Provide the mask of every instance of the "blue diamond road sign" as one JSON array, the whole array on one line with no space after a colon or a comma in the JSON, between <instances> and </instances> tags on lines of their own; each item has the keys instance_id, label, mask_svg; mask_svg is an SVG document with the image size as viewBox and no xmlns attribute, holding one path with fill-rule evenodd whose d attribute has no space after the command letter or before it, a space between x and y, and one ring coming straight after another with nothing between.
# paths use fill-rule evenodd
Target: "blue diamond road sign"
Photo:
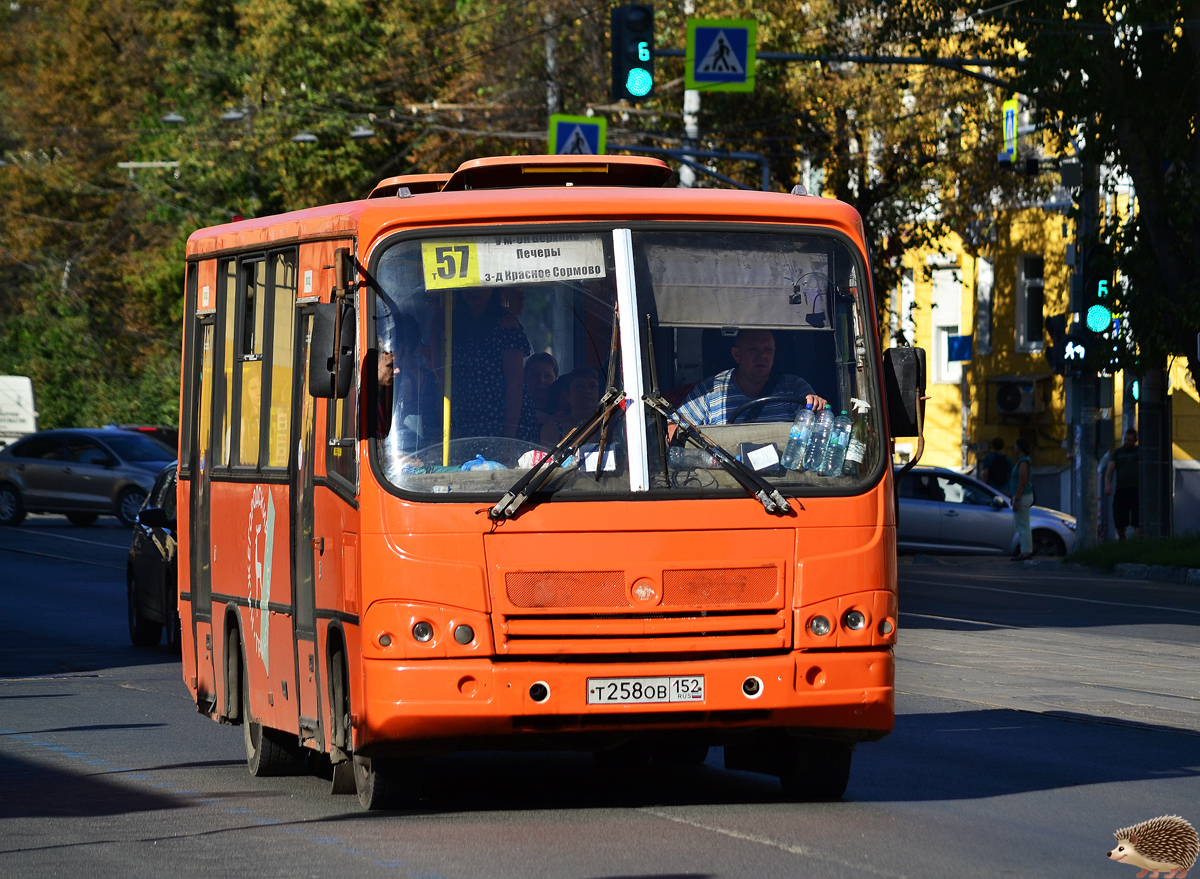
<instances>
[{"instance_id":1,"label":"blue diamond road sign","mask_svg":"<svg viewBox=\"0 0 1200 879\"><path fill-rule=\"evenodd\" d=\"M606 119L599 117L576 116L560 114L550 116L549 137L550 154L561 155L605 155L606 145Z\"/></svg>"},{"instance_id":2,"label":"blue diamond road sign","mask_svg":"<svg viewBox=\"0 0 1200 879\"><path fill-rule=\"evenodd\" d=\"M752 20L730 19L688 19L685 76L685 88L715 91L753 91L754 85L756 22Z\"/></svg>"}]
</instances>

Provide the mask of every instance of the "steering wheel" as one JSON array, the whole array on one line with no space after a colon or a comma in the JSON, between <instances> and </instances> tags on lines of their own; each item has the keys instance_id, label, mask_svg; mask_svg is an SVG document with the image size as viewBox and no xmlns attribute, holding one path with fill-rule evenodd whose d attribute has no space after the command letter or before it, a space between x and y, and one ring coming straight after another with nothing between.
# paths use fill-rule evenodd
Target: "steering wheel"
<instances>
[{"instance_id":1,"label":"steering wheel","mask_svg":"<svg viewBox=\"0 0 1200 879\"><path fill-rule=\"evenodd\" d=\"M767 404L773 402L784 402L795 403L802 406L806 404L806 399L792 394L773 394L752 400L738 407L728 419L728 424L735 424L742 413L755 408L759 409L751 420L756 420L762 409Z\"/></svg>"}]
</instances>

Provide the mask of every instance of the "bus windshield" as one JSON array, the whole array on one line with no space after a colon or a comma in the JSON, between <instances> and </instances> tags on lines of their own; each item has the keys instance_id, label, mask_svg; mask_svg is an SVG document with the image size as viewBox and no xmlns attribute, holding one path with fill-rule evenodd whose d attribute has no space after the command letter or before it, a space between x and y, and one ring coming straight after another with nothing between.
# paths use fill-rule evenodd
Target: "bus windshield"
<instances>
[{"instance_id":1,"label":"bus windshield","mask_svg":"<svg viewBox=\"0 0 1200 879\"><path fill-rule=\"evenodd\" d=\"M545 457L575 426L590 422L610 382L636 403L634 386L661 397L662 408L646 407L644 423L618 416L602 420L541 491L569 493L723 495L741 492L744 481L669 423L676 414L785 494L843 494L862 490L882 469L881 426L875 367L864 334L870 326L863 262L839 236L811 233L663 229L615 239L611 230L399 240L374 261L372 427L379 467L387 481L406 492L496 497ZM844 460L825 468L784 460L793 419L810 404L842 430ZM632 269L638 344L617 345L618 264ZM646 442L626 443L627 425L635 424ZM614 240L632 241L632 252L614 254ZM641 363L621 362L634 350L641 352Z\"/></svg>"}]
</instances>

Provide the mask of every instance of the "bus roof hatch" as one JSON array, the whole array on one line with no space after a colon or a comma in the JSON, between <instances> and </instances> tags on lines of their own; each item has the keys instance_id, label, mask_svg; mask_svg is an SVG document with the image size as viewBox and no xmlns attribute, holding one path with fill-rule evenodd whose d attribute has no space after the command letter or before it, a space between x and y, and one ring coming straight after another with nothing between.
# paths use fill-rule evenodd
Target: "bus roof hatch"
<instances>
[{"instance_id":1,"label":"bus roof hatch","mask_svg":"<svg viewBox=\"0 0 1200 879\"><path fill-rule=\"evenodd\" d=\"M414 174L395 176L380 181L367 197L371 199L388 197L397 195L401 187L406 187L412 195L439 191L450 178L451 174L442 174Z\"/></svg>"},{"instance_id":2,"label":"bus roof hatch","mask_svg":"<svg viewBox=\"0 0 1200 879\"><path fill-rule=\"evenodd\" d=\"M671 178L672 170L659 159L640 157L585 155L541 155L534 156L489 157L463 163L444 185L442 191L537 187L584 186L661 187Z\"/></svg>"}]
</instances>

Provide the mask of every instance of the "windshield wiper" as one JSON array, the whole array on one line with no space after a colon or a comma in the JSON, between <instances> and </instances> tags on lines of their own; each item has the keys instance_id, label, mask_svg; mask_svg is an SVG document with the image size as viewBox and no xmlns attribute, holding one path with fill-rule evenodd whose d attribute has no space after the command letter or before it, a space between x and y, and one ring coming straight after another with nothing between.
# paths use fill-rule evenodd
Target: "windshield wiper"
<instances>
[{"instance_id":1,"label":"windshield wiper","mask_svg":"<svg viewBox=\"0 0 1200 879\"><path fill-rule=\"evenodd\" d=\"M514 517L521 506L546 483L564 460L579 453L579 447L599 426L600 430L595 479L600 480L603 471L610 417L613 411L620 407L625 398L623 389L615 387L616 362L619 349L619 329L618 312L614 307L610 356L607 374L607 387L595 409L588 417L574 427L552 448L548 454L510 488L496 505L487 512L493 521ZM580 466L586 471L586 461L579 461Z\"/></svg>"},{"instance_id":2,"label":"windshield wiper","mask_svg":"<svg viewBox=\"0 0 1200 879\"><path fill-rule=\"evenodd\" d=\"M694 424L659 394L652 393L644 396L644 402L676 427L677 432L681 432L685 441L690 441L713 456L741 487L762 504L768 513L779 515L795 515L795 511L777 489L721 446L710 439Z\"/></svg>"},{"instance_id":3,"label":"windshield wiper","mask_svg":"<svg viewBox=\"0 0 1200 879\"><path fill-rule=\"evenodd\" d=\"M555 471L568 457L579 454L579 448L596 427L607 420L612 411L619 408L624 399L624 390L609 386L593 413L568 432L550 451L547 455L515 483L494 507L487 512L494 522L515 516L519 508L549 480ZM597 458L597 471L603 468L603 454Z\"/></svg>"}]
</instances>

